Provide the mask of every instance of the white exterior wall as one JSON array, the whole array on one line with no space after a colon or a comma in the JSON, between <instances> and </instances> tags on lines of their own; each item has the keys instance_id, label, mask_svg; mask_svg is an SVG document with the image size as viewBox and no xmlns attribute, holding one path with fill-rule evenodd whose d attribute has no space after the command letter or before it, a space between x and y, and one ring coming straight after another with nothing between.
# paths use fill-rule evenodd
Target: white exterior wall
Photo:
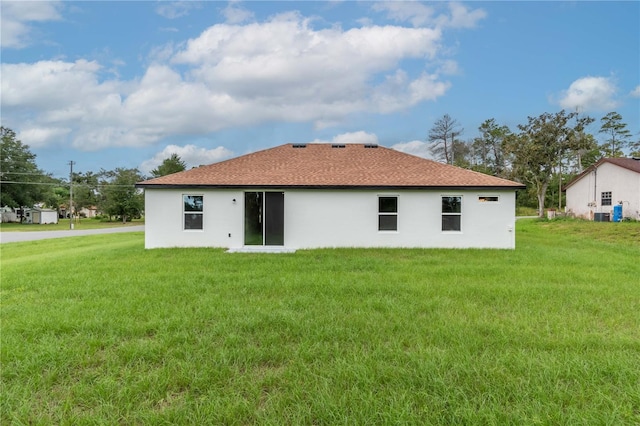
<instances>
[{"instance_id":1,"label":"white exterior wall","mask_svg":"<svg viewBox=\"0 0 640 426\"><path fill-rule=\"evenodd\" d=\"M629 217L640 221L640 174L613 164L604 162L597 169L585 175L566 190L566 196L567 212L576 216L592 220L595 213L609 213L613 218L613 206L622 201L623 209L623 217ZM601 206L601 192L612 192L612 206Z\"/></svg>"},{"instance_id":2,"label":"white exterior wall","mask_svg":"<svg viewBox=\"0 0 640 426\"><path fill-rule=\"evenodd\" d=\"M25 219L25 223L34 224L58 224L58 215L57 211L53 210L29 209L25 209L24 215Z\"/></svg>"},{"instance_id":3,"label":"white exterior wall","mask_svg":"<svg viewBox=\"0 0 640 426\"><path fill-rule=\"evenodd\" d=\"M284 233L285 247L295 249L330 247L411 247L434 248L515 248L515 191L452 191L430 190L389 191L367 190L288 190L284 191L285 226ZM145 248L172 247L211 247L242 248L244 239L244 190L213 190L191 191L167 189L145 189ZM203 195L203 231L183 230L182 194ZM442 232L441 196L462 196L461 232ZM378 196L398 196L398 231L378 231ZM499 202L478 202L479 196L499 196Z\"/></svg>"},{"instance_id":4,"label":"white exterior wall","mask_svg":"<svg viewBox=\"0 0 640 426\"><path fill-rule=\"evenodd\" d=\"M57 224L58 222L58 215L57 211L53 210L41 210L40 213L40 219L39 223L42 224Z\"/></svg>"},{"instance_id":5,"label":"white exterior wall","mask_svg":"<svg viewBox=\"0 0 640 426\"><path fill-rule=\"evenodd\" d=\"M145 248L175 247L243 247L244 215L244 192L240 190L219 190L145 189ZM184 230L183 207L183 195L203 195L203 230Z\"/></svg>"}]
</instances>

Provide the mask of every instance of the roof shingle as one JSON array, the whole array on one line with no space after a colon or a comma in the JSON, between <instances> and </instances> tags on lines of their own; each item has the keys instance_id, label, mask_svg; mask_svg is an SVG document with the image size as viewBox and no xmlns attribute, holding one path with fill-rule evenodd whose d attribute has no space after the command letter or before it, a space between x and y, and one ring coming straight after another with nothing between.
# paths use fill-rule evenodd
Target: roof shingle
<instances>
[{"instance_id":1,"label":"roof shingle","mask_svg":"<svg viewBox=\"0 0 640 426\"><path fill-rule=\"evenodd\" d=\"M145 188L176 187L302 187L333 188L337 187L400 188L444 187L491 187L517 189L525 187L519 183L421 158L377 145L347 144L338 146L329 144L286 144L209 165L141 182L137 186Z\"/></svg>"}]
</instances>

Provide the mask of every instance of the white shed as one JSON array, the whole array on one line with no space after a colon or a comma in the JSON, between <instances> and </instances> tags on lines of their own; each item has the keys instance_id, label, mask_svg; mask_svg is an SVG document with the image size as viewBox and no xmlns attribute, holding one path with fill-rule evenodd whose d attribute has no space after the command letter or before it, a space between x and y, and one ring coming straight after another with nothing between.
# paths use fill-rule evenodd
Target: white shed
<instances>
[{"instance_id":1,"label":"white shed","mask_svg":"<svg viewBox=\"0 0 640 426\"><path fill-rule=\"evenodd\" d=\"M39 224L58 224L58 214L56 210L35 208L31 209L25 209L24 213L25 221L26 223Z\"/></svg>"},{"instance_id":2,"label":"white shed","mask_svg":"<svg viewBox=\"0 0 640 426\"><path fill-rule=\"evenodd\" d=\"M237 250L266 249L297 249L331 247L515 248L515 190L525 187L519 183L428 160L375 145L288 144L225 161L138 183L145 191L145 247L221 247Z\"/></svg>"},{"instance_id":3,"label":"white shed","mask_svg":"<svg viewBox=\"0 0 640 426\"><path fill-rule=\"evenodd\" d=\"M622 217L640 220L640 159L626 158L604 158L588 168L571 181L565 185L567 214L592 220L612 220L613 216L614 206L620 205L622 209Z\"/></svg>"}]
</instances>

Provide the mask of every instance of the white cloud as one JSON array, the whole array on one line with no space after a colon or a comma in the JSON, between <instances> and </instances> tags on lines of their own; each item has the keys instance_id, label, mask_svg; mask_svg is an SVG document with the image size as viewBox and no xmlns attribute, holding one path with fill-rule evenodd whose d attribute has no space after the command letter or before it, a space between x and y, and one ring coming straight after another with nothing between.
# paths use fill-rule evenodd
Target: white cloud
<instances>
[{"instance_id":1,"label":"white cloud","mask_svg":"<svg viewBox=\"0 0 640 426\"><path fill-rule=\"evenodd\" d=\"M213 149L208 149L189 144L184 146L172 145L168 145L161 151L155 154L153 158L147 160L142 163L139 168L143 174L148 174L154 169L161 165L164 160L170 158L172 154L177 154L186 165L188 169L221 161L231 157L235 154L226 148L221 146Z\"/></svg>"},{"instance_id":2,"label":"white cloud","mask_svg":"<svg viewBox=\"0 0 640 426\"><path fill-rule=\"evenodd\" d=\"M486 17L487 13L482 9L471 10L460 3L454 2L448 3L448 13L443 13L436 15L435 9L420 2L414 1L387 1L385 2L377 2L372 5L373 10L380 12L386 12L388 18L400 22L409 22L415 27L430 26L434 25L439 28L472 28L476 26L478 22Z\"/></svg>"},{"instance_id":3,"label":"white cloud","mask_svg":"<svg viewBox=\"0 0 640 426\"><path fill-rule=\"evenodd\" d=\"M32 148L36 148L50 144L60 140L65 137L71 132L71 128L61 128L51 127L49 128L43 127L37 128L23 128L17 136L20 141L28 141L28 145Z\"/></svg>"},{"instance_id":4,"label":"white cloud","mask_svg":"<svg viewBox=\"0 0 640 426\"><path fill-rule=\"evenodd\" d=\"M254 17L254 13L238 5L239 1L233 1L229 2L228 6L224 9L223 9L222 13L225 18L227 23L232 24L238 24L249 20Z\"/></svg>"},{"instance_id":5,"label":"white cloud","mask_svg":"<svg viewBox=\"0 0 640 426\"><path fill-rule=\"evenodd\" d=\"M640 85L639 85L635 87L635 89L630 92L629 95L636 98L640 98Z\"/></svg>"},{"instance_id":6,"label":"white cloud","mask_svg":"<svg viewBox=\"0 0 640 426\"><path fill-rule=\"evenodd\" d=\"M443 60L438 66L438 71L440 74L447 75L457 75L461 73L461 70L460 70L457 62L453 60L449 59L447 60Z\"/></svg>"},{"instance_id":7,"label":"white cloud","mask_svg":"<svg viewBox=\"0 0 640 426\"><path fill-rule=\"evenodd\" d=\"M201 7L196 1L186 1L164 2L164 1L159 3L158 7L156 9L156 13L168 19L176 19L188 15L193 9L197 9Z\"/></svg>"},{"instance_id":8,"label":"white cloud","mask_svg":"<svg viewBox=\"0 0 640 426\"><path fill-rule=\"evenodd\" d=\"M378 137L374 134L363 131L357 131L355 132L349 132L341 134L335 136L330 140L326 140L316 139L308 143L321 143L344 144L350 143L361 144L378 144Z\"/></svg>"},{"instance_id":9,"label":"white cloud","mask_svg":"<svg viewBox=\"0 0 640 426\"><path fill-rule=\"evenodd\" d=\"M450 18L445 18L443 24L448 27L457 28L474 28L480 20L484 19L487 15L486 12L482 9L469 10L466 6L456 2L448 3L451 15Z\"/></svg>"},{"instance_id":10,"label":"white cloud","mask_svg":"<svg viewBox=\"0 0 640 426\"><path fill-rule=\"evenodd\" d=\"M433 159L430 149L431 144L423 141L415 140L414 141L398 143L391 146L392 149L424 158L429 159Z\"/></svg>"},{"instance_id":11,"label":"white cloud","mask_svg":"<svg viewBox=\"0 0 640 426\"><path fill-rule=\"evenodd\" d=\"M336 27L319 30L311 29L310 21L293 12L276 16L268 22L238 26L223 24L210 27L197 38L189 41L185 49L174 55L174 63L194 66L189 76L213 92L224 88L225 94L236 101L236 105L256 121L274 120L334 122L348 114L361 111L388 112L412 106L417 102L434 99L442 95L444 85L434 84L431 93L416 89L420 86L424 90L424 75L414 79L407 77L402 83L402 87L389 102L388 80L397 74L396 66L404 59L422 59L434 57L438 52L441 35L437 30L425 28L416 29L392 26L356 28L345 31ZM383 83L372 87L371 82L378 76L388 74ZM429 76L434 82L437 76Z\"/></svg>"},{"instance_id":12,"label":"white cloud","mask_svg":"<svg viewBox=\"0 0 640 426\"><path fill-rule=\"evenodd\" d=\"M3 1L1 6L0 21L0 42L2 48L23 48L29 45L33 42L32 32L34 31L34 26L30 24L37 22L55 21L61 19L60 11L62 7L62 2L58 1L34 2L36 1Z\"/></svg>"},{"instance_id":13,"label":"white cloud","mask_svg":"<svg viewBox=\"0 0 640 426\"><path fill-rule=\"evenodd\" d=\"M30 64L2 64L2 111L9 121L17 124L16 129L29 129L34 143L46 144L56 138L45 136L53 129L71 129L67 134L67 143L85 151L117 146L147 146L173 135L203 135L223 129L274 121L313 123L318 128L340 123L352 113L384 114L402 110L426 101L433 101L445 94L451 85L438 74L402 68L407 60L424 64L423 69L434 67L444 73L457 70L455 62L441 60L442 34L438 28L416 28L397 26L369 26L344 30L337 26L314 29L311 21L294 11L275 16L266 21L242 25L220 24L212 26L193 39L153 49L152 62L141 77L127 81L107 72L97 61L42 61Z\"/></svg>"},{"instance_id":14,"label":"white cloud","mask_svg":"<svg viewBox=\"0 0 640 426\"><path fill-rule=\"evenodd\" d=\"M434 9L422 3L415 1L384 1L382 2L375 2L372 7L374 11L382 12L386 12L389 18L398 22L409 22L416 27L425 25L433 22Z\"/></svg>"},{"instance_id":15,"label":"white cloud","mask_svg":"<svg viewBox=\"0 0 640 426\"><path fill-rule=\"evenodd\" d=\"M577 110L582 112L597 111L605 111L613 109L617 107L618 103L616 99L617 88L612 78L602 77L594 77L588 76L576 80L570 85L568 90L561 92L560 97L557 102L563 108L570 110Z\"/></svg>"}]
</instances>

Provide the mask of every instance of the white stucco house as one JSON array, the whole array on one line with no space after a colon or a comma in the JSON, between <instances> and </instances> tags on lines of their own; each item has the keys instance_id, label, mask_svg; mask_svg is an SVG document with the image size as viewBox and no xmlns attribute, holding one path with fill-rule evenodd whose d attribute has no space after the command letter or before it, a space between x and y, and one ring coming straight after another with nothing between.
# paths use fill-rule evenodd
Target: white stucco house
<instances>
[{"instance_id":1,"label":"white stucco house","mask_svg":"<svg viewBox=\"0 0 640 426\"><path fill-rule=\"evenodd\" d=\"M286 144L217 163L141 182L136 186L145 190L145 247L219 247L237 251L259 251L338 247L487 248L515 249L515 191L525 187L519 183L432 161L373 144Z\"/></svg>"},{"instance_id":2,"label":"white stucco house","mask_svg":"<svg viewBox=\"0 0 640 426\"><path fill-rule=\"evenodd\" d=\"M631 218L640 221L640 159L626 158L604 158L586 169L564 187L566 194L566 209L568 214L587 219L605 221L612 220L615 206L621 206L623 218Z\"/></svg>"}]
</instances>

